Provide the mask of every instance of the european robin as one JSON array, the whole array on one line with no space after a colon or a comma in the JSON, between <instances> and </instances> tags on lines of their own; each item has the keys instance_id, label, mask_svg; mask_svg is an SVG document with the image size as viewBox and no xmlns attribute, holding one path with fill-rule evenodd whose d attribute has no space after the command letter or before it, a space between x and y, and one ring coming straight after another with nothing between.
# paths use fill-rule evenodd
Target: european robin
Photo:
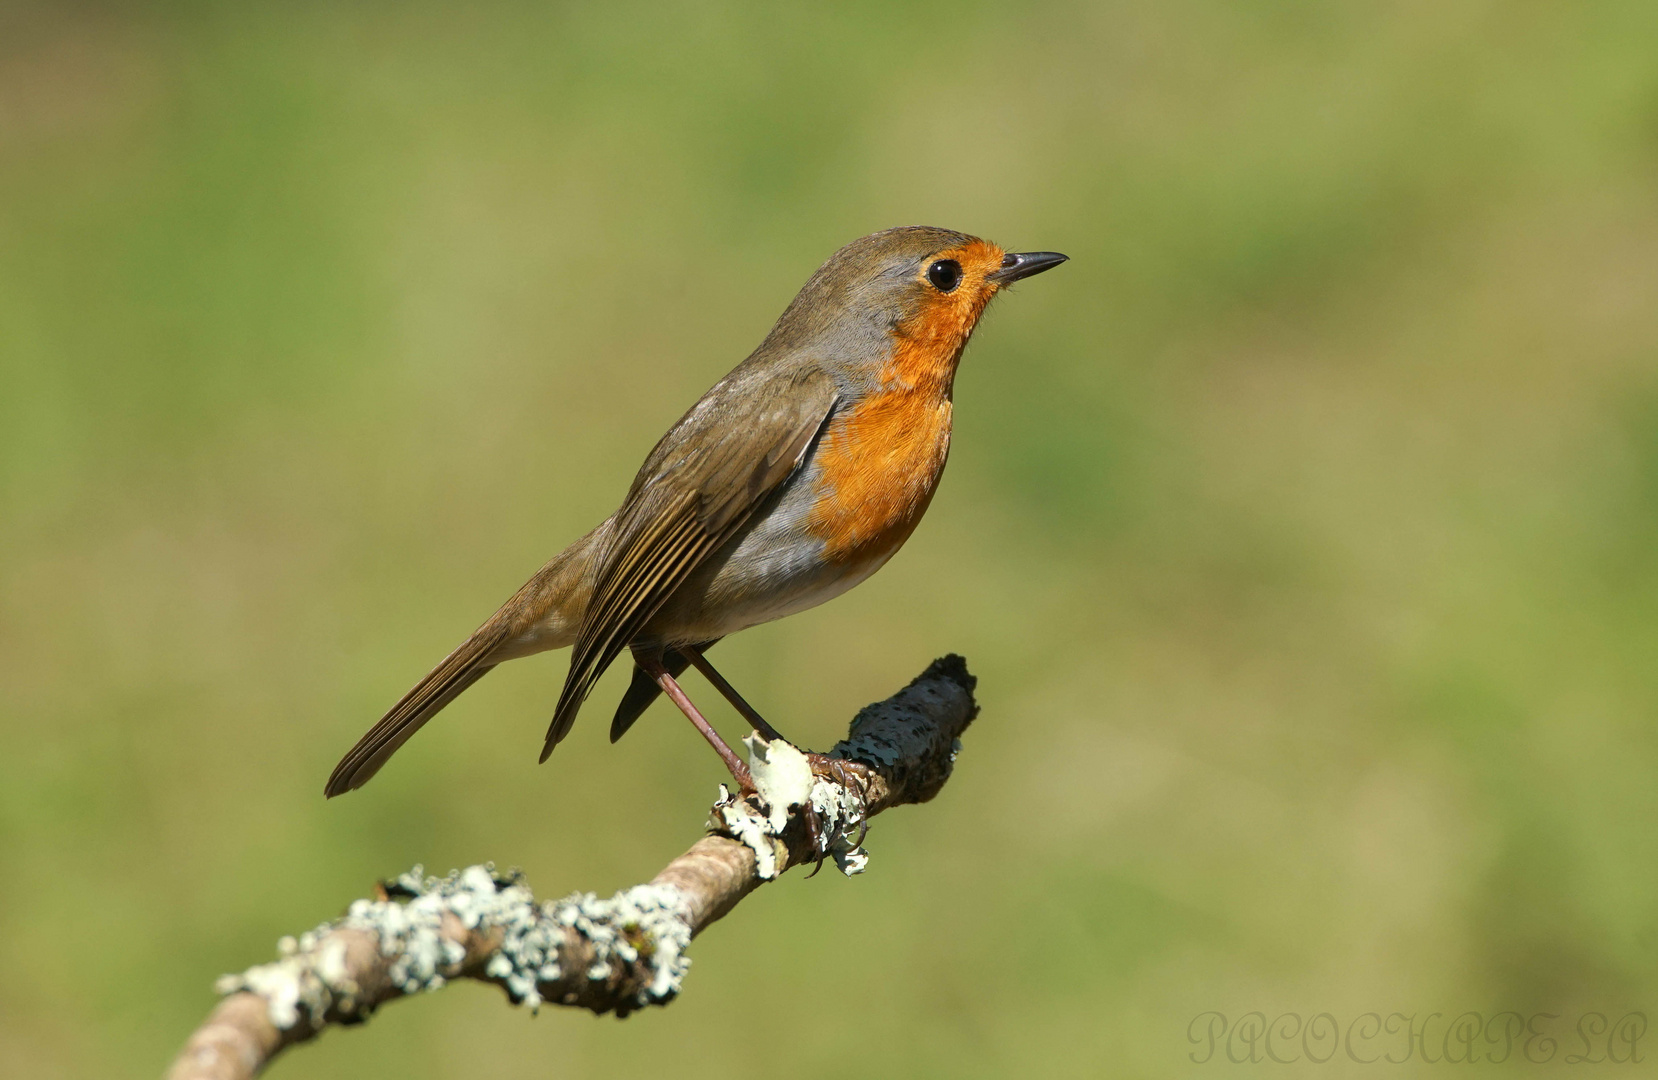
<instances>
[{"instance_id":1,"label":"european robin","mask_svg":"<svg viewBox=\"0 0 1658 1080\"><path fill-rule=\"evenodd\" d=\"M868 235L840 249L812 275L756 350L705 394L655 445L616 512L552 559L474 633L413 687L343 758L325 785L329 797L363 786L407 739L464 690L503 661L573 645L570 668L540 755L543 761L564 738L595 681L624 650L631 650L635 674L611 725L611 741L620 738L659 693L666 693L719 753L737 781L748 787L747 768L685 695L676 678L692 664L768 739L778 735L707 662L704 652L726 635L816 606L870 577L905 543L928 506L946 463L950 441L953 379L963 350L989 301L1010 283L1055 267L1068 257L1054 252L1009 253L991 242L937 227L901 227Z\"/></svg>"}]
</instances>

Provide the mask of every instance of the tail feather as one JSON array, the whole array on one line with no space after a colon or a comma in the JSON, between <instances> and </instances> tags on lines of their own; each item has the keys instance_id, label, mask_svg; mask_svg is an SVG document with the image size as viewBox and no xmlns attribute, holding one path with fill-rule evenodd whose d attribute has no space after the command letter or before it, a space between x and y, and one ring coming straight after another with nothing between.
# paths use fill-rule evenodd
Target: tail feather
<instances>
[{"instance_id":1,"label":"tail feather","mask_svg":"<svg viewBox=\"0 0 1658 1080\"><path fill-rule=\"evenodd\" d=\"M376 774L385 762L428 720L495 666L486 659L506 635L506 627L493 625L493 620L447 657L400 700L369 730L336 766L325 787L326 797L333 797L360 787Z\"/></svg>"},{"instance_id":2,"label":"tail feather","mask_svg":"<svg viewBox=\"0 0 1658 1080\"><path fill-rule=\"evenodd\" d=\"M662 692L654 680L636 665L633 669L632 680L617 709L610 729L610 740L613 744L622 737ZM664 652L663 663L670 673L677 679L689 665L689 661L677 651L670 648ZM700 652L705 652L720 640L716 639L693 646Z\"/></svg>"},{"instance_id":3,"label":"tail feather","mask_svg":"<svg viewBox=\"0 0 1658 1080\"><path fill-rule=\"evenodd\" d=\"M591 588L587 572L590 553L606 534L611 522L607 520L549 561L486 622L395 704L336 766L324 790L329 798L362 786L428 720L501 661L570 644Z\"/></svg>"}]
</instances>

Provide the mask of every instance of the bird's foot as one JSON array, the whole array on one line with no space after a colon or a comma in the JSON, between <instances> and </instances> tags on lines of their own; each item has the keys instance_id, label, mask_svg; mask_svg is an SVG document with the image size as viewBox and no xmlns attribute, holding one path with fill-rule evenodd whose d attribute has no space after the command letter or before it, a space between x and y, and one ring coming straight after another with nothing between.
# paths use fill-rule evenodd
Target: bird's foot
<instances>
[{"instance_id":1,"label":"bird's foot","mask_svg":"<svg viewBox=\"0 0 1658 1080\"><path fill-rule=\"evenodd\" d=\"M739 787L735 794L722 786L722 798L716 805L716 827L756 850L758 875L765 880L775 875L774 851L760 837L782 838L789 833L788 848L798 854L801 835L807 843L804 861L816 860L814 875L831 855L845 874L860 873L868 859L861 846L867 827L867 778L858 764L802 751L787 742L766 740L757 734L744 739L751 758L745 771L730 770Z\"/></svg>"},{"instance_id":2,"label":"bird's foot","mask_svg":"<svg viewBox=\"0 0 1658 1080\"><path fill-rule=\"evenodd\" d=\"M824 828L823 818L810 798L802 808L808 841L817 856L814 868L808 878L820 871L824 861L838 842L842 842L852 823L856 822L858 829L857 838L846 845L848 850L857 851L867 833L868 817L862 783L844 760L809 751L805 756L814 774L832 782L854 799L855 808L845 815L831 806L831 829Z\"/></svg>"}]
</instances>

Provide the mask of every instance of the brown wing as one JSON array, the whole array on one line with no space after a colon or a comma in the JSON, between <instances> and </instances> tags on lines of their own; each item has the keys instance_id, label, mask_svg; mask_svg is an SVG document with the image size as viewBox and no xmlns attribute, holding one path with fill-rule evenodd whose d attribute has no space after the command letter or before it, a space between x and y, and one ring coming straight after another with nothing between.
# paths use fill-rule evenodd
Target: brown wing
<instances>
[{"instance_id":1,"label":"brown wing","mask_svg":"<svg viewBox=\"0 0 1658 1080\"><path fill-rule=\"evenodd\" d=\"M744 525L756 507L794 471L830 412L836 395L831 378L814 369L773 375L742 366L715 387L665 435L644 464L621 509L572 653L571 667L548 732L541 760L565 737L594 682L694 570Z\"/></svg>"}]
</instances>

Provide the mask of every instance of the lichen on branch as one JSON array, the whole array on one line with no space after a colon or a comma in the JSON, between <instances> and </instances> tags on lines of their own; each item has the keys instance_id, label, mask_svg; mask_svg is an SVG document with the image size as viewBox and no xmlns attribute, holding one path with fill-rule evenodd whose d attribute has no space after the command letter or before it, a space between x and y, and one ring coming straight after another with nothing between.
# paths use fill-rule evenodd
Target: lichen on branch
<instances>
[{"instance_id":1,"label":"lichen on branch","mask_svg":"<svg viewBox=\"0 0 1658 1080\"><path fill-rule=\"evenodd\" d=\"M930 800L950 776L962 733L977 713L973 679L959 656L937 660L900 692L859 712L846 739L825 755L805 754L785 742L747 739L757 791L733 795L723 785L705 836L648 882L603 898L581 892L557 901L538 902L517 871L500 874L489 863L430 878L419 867L380 885L375 898L354 901L344 916L299 936L281 939L278 960L218 980L223 1000L191 1037L168 1073L170 1080L246 1080L288 1046L311 1039L331 1025L361 1022L384 1003L465 977L498 984L515 1003L567 1005L620 1016L674 999L691 962L684 954L692 939L760 885L799 864L832 858L843 873L856 874L868 863L861 844L868 819L894 806Z\"/></svg>"}]
</instances>

